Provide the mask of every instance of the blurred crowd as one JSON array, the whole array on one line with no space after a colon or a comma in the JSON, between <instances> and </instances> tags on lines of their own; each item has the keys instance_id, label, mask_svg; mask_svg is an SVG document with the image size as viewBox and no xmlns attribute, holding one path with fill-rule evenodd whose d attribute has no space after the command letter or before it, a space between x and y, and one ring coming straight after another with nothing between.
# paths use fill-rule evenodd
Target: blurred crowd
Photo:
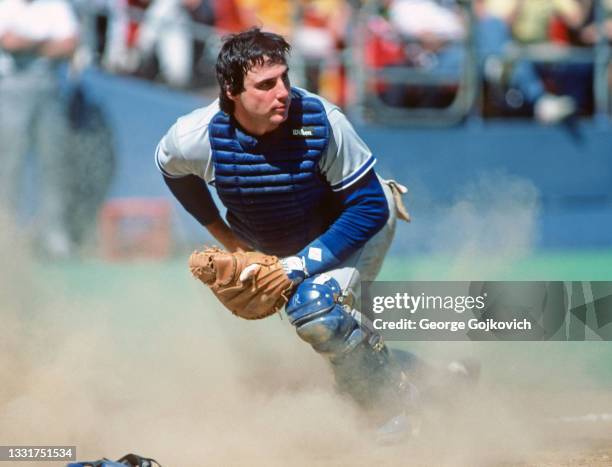
<instances>
[{"instance_id":1,"label":"blurred crowd","mask_svg":"<svg viewBox=\"0 0 612 467\"><path fill-rule=\"evenodd\" d=\"M484 112L503 115L535 115L541 122L554 123L574 114L589 114L593 108L593 61L561 57L561 49L590 48L598 42L599 35L595 22L598 6L604 21L602 31L606 40L612 38L612 0L277 0L273 2L262 0L73 0L82 17L95 18L88 23L89 44L94 52L93 59L108 71L131 74L163 81L172 86L182 88L214 85L213 65L219 39L224 34L257 25L288 37L294 46L294 71L299 71L298 84L320 93L341 105L349 105L355 94L346 66L362 63L370 69L408 68L449 78L444 85L433 85L426 77L420 85L380 81L371 83L367 90L378 94L385 104L397 107L443 107L453 100L465 66L468 37L473 37L479 79L485 90ZM559 60L549 60L555 53Z\"/></svg>"},{"instance_id":2,"label":"blurred crowd","mask_svg":"<svg viewBox=\"0 0 612 467\"><path fill-rule=\"evenodd\" d=\"M452 99L459 81L466 62L466 43L471 39L479 80L485 88L484 111L505 115L533 113L543 123L554 123L574 114L589 114L593 107L593 55L585 59L579 48L589 51L600 38L595 20L599 13L603 17L601 41L606 42L612 38L612 0L473 0L469 2L454 0L384 0L378 4L373 16L367 21L366 62L372 68L408 67L450 77L445 86L406 86L401 83L376 82L377 89L384 101L393 106L444 106Z\"/></svg>"},{"instance_id":3,"label":"blurred crowd","mask_svg":"<svg viewBox=\"0 0 612 467\"><path fill-rule=\"evenodd\" d=\"M81 20L81 46L77 55L81 65L93 63L110 72L133 75L162 82L177 88L198 88L215 84L214 62L220 38L225 34L256 26L282 34L294 45L292 69L297 77L296 83L322 95L343 106L352 103L356 94L347 69L364 65L370 70L406 68L448 77L442 86L427 79L415 85L378 79L368 84L367 91L377 94L385 104L397 107L443 107L453 100L466 63L468 37L473 37L479 78L485 89L485 110L506 115L526 115L532 112L542 122L555 122L573 113L588 114L593 108L593 64L587 60L567 59L549 60L562 49L589 48L597 44L599 35L595 22L598 5L604 18L602 31L607 39L612 38L612 0L217 0L64 0L70 3ZM538 50L538 46L554 46L556 51ZM9 3L29 0L0 0Z\"/></svg>"},{"instance_id":4,"label":"blurred crowd","mask_svg":"<svg viewBox=\"0 0 612 467\"><path fill-rule=\"evenodd\" d=\"M255 26L282 34L292 41L305 82L300 83L318 92L322 80L339 79L339 53L344 47L352 11L350 4L342 0L171 0L73 0L82 17L94 18L88 24L90 44L94 53L92 58L102 67L112 72L132 74L151 79L160 80L174 87L183 88L214 85L214 63L220 38L224 35ZM337 100L339 93L336 88L333 97ZM332 73L324 73L331 67Z\"/></svg>"},{"instance_id":5,"label":"blurred crowd","mask_svg":"<svg viewBox=\"0 0 612 467\"><path fill-rule=\"evenodd\" d=\"M0 207L12 213L21 202L19 185L26 155L32 149L38 157L40 172L38 212L31 234L49 257L69 256L86 235L83 225L89 225L111 181L113 162L112 138L102 112L79 85L79 71L92 64L112 73L132 75L160 82L173 87L197 89L215 85L214 63L221 36L253 26L284 34L294 46L291 65L295 83L346 107L354 103L360 89L391 108L425 107L444 108L454 101L467 75L466 68L471 63L478 89L482 89L481 109L485 115L534 115L540 122L553 124L572 116L592 113L594 102L594 77L594 46L609 61L608 43L612 38L612 0L31 0L0 0L0 138L3 142L0 155ZM62 93L58 71L62 64L70 64L69 82L73 83L71 91ZM377 71L412 72L411 79L386 78ZM93 173L102 175L92 182Z\"/></svg>"},{"instance_id":6,"label":"blurred crowd","mask_svg":"<svg viewBox=\"0 0 612 467\"><path fill-rule=\"evenodd\" d=\"M91 236L98 208L105 196L112 176L114 159L111 130L99 106L90 101L79 86L78 77L71 75L66 80L61 68L74 58L80 46L83 33L79 19L72 5L63 0L0 0L0 142L0 221L29 226L20 233L29 238L39 254L52 258L67 258ZM35 172L36 178L33 189L35 200L28 200L24 173L32 166L28 157L31 152L36 156Z\"/></svg>"}]
</instances>

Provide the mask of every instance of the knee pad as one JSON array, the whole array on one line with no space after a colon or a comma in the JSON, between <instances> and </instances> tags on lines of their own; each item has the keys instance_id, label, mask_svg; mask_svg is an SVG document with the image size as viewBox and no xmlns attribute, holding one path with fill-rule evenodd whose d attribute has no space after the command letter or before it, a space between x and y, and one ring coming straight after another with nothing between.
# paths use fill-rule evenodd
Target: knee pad
<instances>
[{"instance_id":1,"label":"knee pad","mask_svg":"<svg viewBox=\"0 0 612 467\"><path fill-rule=\"evenodd\" d=\"M318 316L326 313L333 309L341 292L338 282L330 276L319 275L307 279L300 283L288 302L285 309L289 319L292 324L298 327L304 322Z\"/></svg>"},{"instance_id":2,"label":"knee pad","mask_svg":"<svg viewBox=\"0 0 612 467\"><path fill-rule=\"evenodd\" d=\"M326 357L331 364L338 389L351 395L356 402L368 407L386 399L390 391L394 393L400 387L402 372L397 369L380 335L374 328L371 322L348 304L337 281L325 273L305 280L299 285L287 304L285 310L290 321L300 338L310 344L316 352Z\"/></svg>"},{"instance_id":3,"label":"knee pad","mask_svg":"<svg viewBox=\"0 0 612 467\"><path fill-rule=\"evenodd\" d=\"M344 355L369 338L368 333L364 333L357 313L338 304L338 299L341 295L341 290L337 281L330 276L320 275L308 279L300 284L286 306L286 312L290 321L296 328L297 334L305 341L311 344L317 352L326 354L333 359Z\"/></svg>"}]
</instances>

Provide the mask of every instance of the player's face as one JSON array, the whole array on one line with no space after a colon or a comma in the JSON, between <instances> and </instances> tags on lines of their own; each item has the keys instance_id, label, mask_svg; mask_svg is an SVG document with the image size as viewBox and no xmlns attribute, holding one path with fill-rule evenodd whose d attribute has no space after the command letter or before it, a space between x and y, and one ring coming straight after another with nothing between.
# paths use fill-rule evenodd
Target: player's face
<instances>
[{"instance_id":1,"label":"player's face","mask_svg":"<svg viewBox=\"0 0 612 467\"><path fill-rule=\"evenodd\" d=\"M266 62L262 65L257 65L248 71L244 79L244 91L236 95L227 94L229 98L233 100L235 105L234 116L246 130L255 134L262 134L273 130L287 119L291 99L290 94L290 87L288 75L288 67L284 64L273 64Z\"/></svg>"}]
</instances>

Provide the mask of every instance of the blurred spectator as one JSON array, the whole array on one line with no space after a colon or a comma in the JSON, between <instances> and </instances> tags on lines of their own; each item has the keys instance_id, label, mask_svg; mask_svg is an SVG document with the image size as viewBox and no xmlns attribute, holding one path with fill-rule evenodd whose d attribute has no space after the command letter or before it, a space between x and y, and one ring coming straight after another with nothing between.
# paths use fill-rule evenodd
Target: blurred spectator
<instances>
[{"instance_id":1,"label":"blurred spectator","mask_svg":"<svg viewBox=\"0 0 612 467\"><path fill-rule=\"evenodd\" d=\"M365 42L365 61L368 66L376 69L403 65L407 63L407 58L404 43L399 33L388 20L388 5L380 5L377 13L368 18L366 25L367 36ZM378 92L384 92L388 86L383 82L378 82L375 87Z\"/></svg>"},{"instance_id":2,"label":"blurred spectator","mask_svg":"<svg viewBox=\"0 0 612 467\"><path fill-rule=\"evenodd\" d=\"M106 37L106 43L103 49L102 64L104 68L112 72L119 72L134 71L138 66L138 58L134 49L135 35L138 25L136 19L131 17L136 12L140 10L141 14L145 6L144 4L137 4L132 0L101 0L106 2L106 11L108 14Z\"/></svg>"},{"instance_id":3,"label":"blurred spectator","mask_svg":"<svg viewBox=\"0 0 612 467\"><path fill-rule=\"evenodd\" d=\"M183 0L183 5L189 12L193 21L198 24L203 24L213 26L219 30L218 32L222 34L230 32L237 32L246 28L241 13L235 0Z\"/></svg>"},{"instance_id":4,"label":"blurred spectator","mask_svg":"<svg viewBox=\"0 0 612 467\"><path fill-rule=\"evenodd\" d=\"M107 194L114 176L116 163L114 132L103 105L99 98L89 91L88 87L78 74L72 73L69 81L66 85L66 108L69 124L67 139L59 144L64 148L65 158L68 162L69 174L66 178L64 188L66 208L65 224L76 252L86 253L94 238L97 216Z\"/></svg>"},{"instance_id":5,"label":"blurred spectator","mask_svg":"<svg viewBox=\"0 0 612 467\"><path fill-rule=\"evenodd\" d=\"M518 15L532 10L542 16L546 13L552 15L558 8L566 13L568 17L577 22L579 11L569 8L562 10L563 5L575 5L574 0L550 1L550 10L539 0L506 0L502 3L495 0L475 0L475 10L478 18L477 31L477 43L484 76L491 89L510 87L503 94L504 104L511 108L519 108L525 105L532 107L535 117L543 123L555 123L575 113L576 109L576 100L569 95L555 95L548 92L539 71L533 62L519 56L508 62L506 56L513 43L511 21ZM535 34L535 27L523 26L526 31L531 31L531 40L538 36L543 39L547 37L548 23L544 23L544 35ZM541 24L542 18L538 21L534 18L534 23Z\"/></svg>"},{"instance_id":6,"label":"blurred spectator","mask_svg":"<svg viewBox=\"0 0 612 467\"><path fill-rule=\"evenodd\" d=\"M111 14L111 10L114 4L114 0L72 0L72 3L81 22L80 50L76 52L85 55L83 59L84 65L88 65L92 62L98 63L103 55L106 44L106 39L108 28L108 18Z\"/></svg>"},{"instance_id":7,"label":"blurred spectator","mask_svg":"<svg viewBox=\"0 0 612 467\"><path fill-rule=\"evenodd\" d=\"M214 23L215 27L222 33L229 32L238 32L247 28L246 24L242 15L241 14L237 4L237 0L212 0L215 18Z\"/></svg>"},{"instance_id":8,"label":"blurred spectator","mask_svg":"<svg viewBox=\"0 0 612 467\"><path fill-rule=\"evenodd\" d=\"M178 87L185 87L190 83L193 60L193 44L191 18L184 4L191 6L191 0L109 0L110 4L111 23L108 32L108 42L103 62L104 68L121 73L138 73L152 79L156 74L158 66L162 77L168 84Z\"/></svg>"},{"instance_id":9,"label":"blurred spectator","mask_svg":"<svg viewBox=\"0 0 612 467\"><path fill-rule=\"evenodd\" d=\"M433 0L396 0L390 3L389 17L391 22L399 33L422 43L426 49L438 50L446 43L462 40L465 34L461 16L458 11L454 9L455 5L451 2L439 3Z\"/></svg>"},{"instance_id":10,"label":"blurred spectator","mask_svg":"<svg viewBox=\"0 0 612 467\"><path fill-rule=\"evenodd\" d=\"M584 9L588 12L585 18L584 23L578 30L569 30L572 43L579 46L594 46L599 42L600 38L599 26L597 23L597 15L596 8L598 7L597 3L600 3L599 8L601 8L602 20L601 30L603 42L612 43L612 0L581 0ZM612 62L608 62L608 88L612 90Z\"/></svg>"},{"instance_id":11,"label":"blurred spectator","mask_svg":"<svg viewBox=\"0 0 612 467\"><path fill-rule=\"evenodd\" d=\"M351 13L350 6L343 0L299 0L298 22L293 35L293 44L295 52L304 60L305 78L305 87L313 92L318 93L340 105L344 105L344 80L345 72L339 56L345 45L345 36ZM330 86L330 82L334 82L335 86Z\"/></svg>"},{"instance_id":12,"label":"blurred spectator","mask_svg":"<svg viewBox=\"0 0 612 467\"><path fill-rule=\"evenodd\" d=\"M156 56L158 62L161 75L168 84L175 87L186 87L191 83L193 66L193 43L194 39L190 11L196 11L203 4L202 0L151 0L145 11L143 19L140 24L136 40L136 48L139 53L141 64L149 62Z\"/></svg>"},{"instance_id":13,"label":"blurred spectator","mask_svg":"<svg viewBox=\"0 0 612 467\"><path fill-rule=\"evenodd\" d=\"M604 21L603 26L603 31L605 38L608 42L612 41L612 0L582 0L583 6L588 12L583 25L579 29L578 33L574 40L577 45L593 45L598 41L599 35L598 37L595 9L596 8L595 1L601 1L603 10Z\"/></svg>"},{"instance_id":14,"label":"blurred spectator","mask_svg":"<svg viewBox=\"0 0 612 467\"><path fill-rule=\"evenodd\" d=\"M586 13L577 0L485 0L488 14L502 19L511 25L513 38L521 44L530 44L548 42L550 38L550 29L551 23L556 17L570 28L577 28L583 23Z\"/></svg>"},{"instance_id":15,"label":"blurred spectator","mask_svg":"<svg viewBox=\"0 0 612 467\"><path fill-rule=\"evenodd\" d=\"M165 82L175 87L186 87L191 83L193 67L194 38L191 13L198 13L204 18L203 0L149 0L146 8L136 36L135 47L138 52L141 67L148 65L156 57L160 73ZM209 18L212 22L212 12Z\"/></svg>"},{"instance_id":16,"label":"blurred spectator","mask_svg":"<svg viewBox=\"0 0 612 467\"><path fill-rule=\"evenodd\" d=\"M424 68L436 68L439 73L448 71L457 74L460 65L457 61L458 57L454 45L464 39L465 29L462 17L452 2L439 3L434 0L396 0L390 3L389 18L391 23L401 35L407 44L408 58L412 65Z\"/></svg>"},{"instance_id":17,"label":"blurred spectator","mask_svg":"<svg viewBox=\"0 0 612 467\"><path fill-rule=\"evenodd\" d=\"M462 18L452 3L439 3L434 0L392 0L384 2L389 24L397 33L404 50L404 62L397 65L422 69L440 76L445 75L449 82L459 83L462 66L462 53L460 42L465 35ZM383 99L392 105L426 107L445 107L449 105L457 90L457 84L447 84L443 85L424 82L418 85L406 86L402 84L394 84L388 87L383 94Z\"/></svg>"},{"instance_id":18,"label":"blurred spectator","mask_svg":"<svg viewBox=\"0 0 612 467\"><path fill-rule=\"evenodd\" d=\"M110 17L103 66L110 71L133 74L152 79L159 75L165 82L174 87L184 88L194 84L194 73L210 74L210 63L200 66L205 59L207 43L212 36L216 36L214 27L221 33L234 32L244 29L245 25L243 15L238 8L235 0L105 0L114 4L109 10ZM198 26L209 26L210 30ZM215 44L216 37L210 43Z\"/></svg>"},{"instance_id":19,"label":"blurred spectator","mask_svg":"<svg viewBox=\"0 0 612 467\"><path fill-rule=\"evenodd\" d=\"M193 55L195 60L193 72L194 76L192 82L193 87L205 87L216 84L216 73L213 65L216 60L220 36L240 31L245 28L242 17L235 0L191 0L185 4L197 29L194 35ZM201 27L203 24L209 28Z\"/></svg>"},{"instance_id":20,"label":"blurred spectator","mask_svg":"<svg viewBox=\"0 0 612 467\"><path fill-rule=\"evenodd\" d=\"M387 0L389 23L401 39L404 49L404 62L400 65L416 67L460 81L465 59L465 48L462 42L466 34L466 18L461 14L455 1L438 2L434 0ZM505 67L503 58L512 42L510 27L500 17L490 14L483 0L475 0L474 5L477 15L475 29L476 51L482 76L493 87L511 86L509 92L504 94L504 101L508 101L511 106L526 104L533 108L536 118L545 123L555 123L572 114L576 108L573 100L566 96L557 96L547 93L543 83L531 61L517 59L509 70ZM449 87L432 86L425 83L418 87L421 105L432 106L448 105ZM388 87L383 95L391 105L402 104L409 89L401 84Z\"/></svg>"},{"instance_id":21,"label":"blurred spectator","mask_svg":"<svg viewBox=\"0 0 612 467\"><path fill-rule=\"evenodd\" d=\"M255 26L261 27L262 29L277 33L289 38L293 29L293 20L295 16L293 0L277 0L273 1L267 0L236 0L236 2L242 17L242 23L248 27Z\"/></svg>"},{"instance_id":22,"label":"blurred spectator","mask_svg":"<svg viewBox=\"0 0 612 467\"><path fill-rule=\"evenodd\" d=\"M584 22L588 14L589 8L586 2L578 0L486 0L485 8L490 15L498 17L505 21L511 28L514 40L520 45L534 45L552 43L559 45L568 45L573 34ZM548 89L556 93L572 97L574 107L587 111L591 106L592 97L591 93L592 85L592 65L566 62L546 63L535 62L535 68L540 79L545 82Z\"/></svg>"},{"instance_id":23,"label":"blurred spectator","mask_svg":"<svg viewBox=\"0 0 612 467\"><path fill-rule=\"evenodd\" d=\"M65 257L71 253L72 247L65 223L65 208L64 189L68 168L64 156L63 145L67 132L67 121L61 105L57 72L58 64L72 55L78 44L78 26L77 19L69 4L63 0L0 0L0 139L2 143L0 158L0 201L8 204L8 209L14 209L21 194L19 183L24 159L30 149L35 149L40 165L40 200L38 204L39 238L38 243L46 254L53 257Z\"/></svg>"}]
</instances>

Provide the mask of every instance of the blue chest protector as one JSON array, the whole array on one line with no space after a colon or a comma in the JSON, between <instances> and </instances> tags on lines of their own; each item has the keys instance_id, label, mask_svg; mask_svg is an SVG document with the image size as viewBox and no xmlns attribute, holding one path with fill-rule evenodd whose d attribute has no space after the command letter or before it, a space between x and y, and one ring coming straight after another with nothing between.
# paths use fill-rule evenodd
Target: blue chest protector
<instances>
[{"instance_id":1,"label":"blue chest protector","mask_svg":"<svg viewBox=\"0 0 612 467\"><path fill-rule=\"evenodd\" d=\"M260 137L254 137L245 133L233 118L223 112L216 113L209 126L209 131L215 175L215 186L220 199L227 209L227 220L234 231L256 248L266 253L284 256L293 255L326 230L339 214L339 208L333 205L331 188L320 172L318 164L329 143L331 129L322 103L316 98L307 97L297 90L292 88L292 98L288 119L274 131Z\"/></svg>"}]
</instances>

